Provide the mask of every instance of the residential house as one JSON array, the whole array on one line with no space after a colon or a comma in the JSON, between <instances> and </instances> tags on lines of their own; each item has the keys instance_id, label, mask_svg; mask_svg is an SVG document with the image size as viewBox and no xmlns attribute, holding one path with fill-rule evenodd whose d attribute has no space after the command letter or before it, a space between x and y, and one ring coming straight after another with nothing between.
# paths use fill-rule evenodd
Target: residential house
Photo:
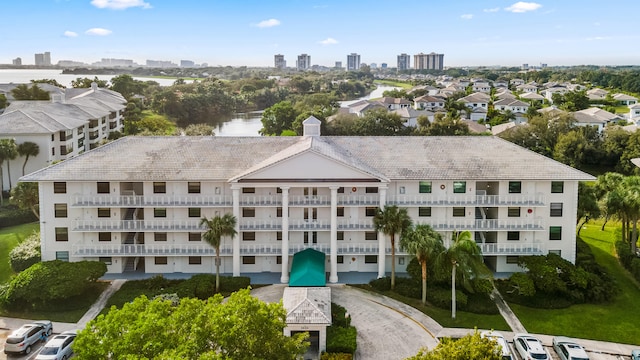
<instances>
[{"instance_id":1,"label":"residential house","mask_svg":"<svg viewBox=\"0 0 640 360\"><path fill-rule=\"evenodd\" d=\"M490 99L489 95L485 93L479 92L474 93L459 99L458 102L463 102L467 108L469 108L471 113L469 117L472 121L486 120L488 106Z\"/></svg>"},{"instance_id":2,"label":"residential house","mask_svg":"<svg viewBox=\"0 0 640 360\"><path fill-rule=\"evenodd\" d=\"M617 115L596 107L592 107L584 110L577 111L572 114L576 121L574 125L581 126L593 126L597 127L598 131L602 132L608 123L615 122L621 119L620 116Z\"/></svg>"},{"instance_id":3,"label":"residential house","mask_svg":"<svg viewBox=\"0 0 640 360\"><path fill-rule=\"evenodd\" d=\"M533 103L535 101L539 102L543 102L545 98L541 95L536 93L528 92L522 94L518 97L522 100L525 100L531 102L529 103Z\"/></svg>"},{"instance_id":4,"label":"residential house","mask_svg":"<svg viewBox=\"0 0 640 360\"><path fill-rule=\"evenodd\" d=\"M507 111L511 111L516 117L515 122L517 123L526 122L527 120L525 114L528 112L529 104L519 100L515 99L504 99L494 102L494 109L503 112Z\"/></svg>"},{"instance_id":5,"label":"residential house","mask_svg":"<svg viewBox=\"0 0 640 360\"><path fill-rule=\"evenodd\" d=\"M524 93L537 93L538 89L538 87L530 84L521 84L523 85L518 85L516 88L516 90L521 92Z\"/></svg>"},{"instance_id":6,"label":"residential house","mask_svg":"<svg viewBox=\"0 0 640 360\"><path fill-rule=\"evenodd\" d=\"M525 81L522 79L517 78L515 79L511 79L509 82L510 86L517 87L517 86L525 84Z\"/></svg>"},{"instance_id":7,"label":"residential house","mask_svg":"<svg viewBox=\"0 0 640 360\"><path fill-rule=\"evenodd\" d=\"M435 111L439 110L444 109L445 104L445 100L441 98L428 95L425 95L414 99L414 109Z\"/></svg>"},{"instance_id":8,"label":"residential house","mask_svg":"<svg viewBox=\"0 0 640 360\"><path fill-rule=\"evenodd\" d=\"M359 271L372 279L387 275L391 268L391 251L386 234L376 231L372 221L377 209L392 204L406 209L414 224L428 224L442 234L447 245L455 232L469 230L478 244L487 265L496 272L520 272L519 257L555 253L573 263L576 259L576 222L578 181L593 181L594 177L497 137L343 136L321 136L319 120L310 118L303 123L303 137L125 137L23 177L21 181L39 182L42 260L82 261L87 259L106 263L108 273L136 272L150 274L187 273L210 273L215 266L216 250L200 238L205 230L199 220L231 213L237 220L235 237L222 237L220 273L236 276L253 273L276 273L284 284L289 281L291 256L309 248L325 253L330 283L338 282L342 273ZM413 255L397 247L395 269L403 274Z\"/></svg>"},{"instance_id":9,"label":"residential house","mask_svg":"<svg viewBox=\"0 0 640 360\"><path fill-rule=\"evenodd\" d=\"M635 123L639 121L640 119L640 104L636 103L628 106L629 107L628 120Z\"/></svg>"},{"instance_id":10,"label":"residential house","mask_svg":"<svg viewBox=\"0 0 640 360\"><path fill-rule=\"evenodd\" d=\"M607 96L609 93L608 91L600 88L594 88L586 91L586 94L590 101L598 101L605 100Z\"/></svg>"},{"instance_id":11,"label":"residential house","mask_svg":"<svg viewBox=\"0 0 640 360\"><path fill-rule=\"evenodd\" d=\"M408 108L412 105L410 101L404 98L383 97L383 98L377 101L379 103L385 107L389 110L395 110L403 108Z\"/></svg>"},{"instance_id":12,"label":"residential house","mask_svg":"<svg viewBox=\"0 0 640 360\"><path fill-rule=\"evenodd\" d=\"M637 103L638 99L632 96L626 94L620 93L618 93L613 95L613 99L622 105L632 105Z\"/></svg>"},{"instance_id":13,"label":"residential house","mask_svg":"<svg viewBox=\"0 0 640 360\"><path fill-rule=\"evenodd\" d=\"M418 123L417 121L418 117L423 116L428 118L430 123L434 121L434 117L435 113L429 110L423 109L419 110L409 107L404 107L399 109L391 110L391 112L399 115L402 119L404 123L404 126L411 127L417 127Z\"/></svg>"},{"instance_id":14,"label":"residential house","mask_svg":"<svg viewBox=\"0 0 640 360\"><path fill-rule=\"evenodd\" d=\"M474 82L472 88L474 92L480 92L489 94L491 91L491 87L489 83L487 82Z\"/></svg>"}]
</instances>

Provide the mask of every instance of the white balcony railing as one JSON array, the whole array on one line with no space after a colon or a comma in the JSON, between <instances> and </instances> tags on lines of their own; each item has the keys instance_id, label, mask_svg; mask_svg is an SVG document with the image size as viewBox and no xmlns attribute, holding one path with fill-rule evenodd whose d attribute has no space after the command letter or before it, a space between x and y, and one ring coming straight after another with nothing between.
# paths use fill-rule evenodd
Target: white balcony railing
<instances>
[{"instance_id":1,"label":"white balcony railing","mask_svg":"<svg viewBox=\"0 0 640 360\"><path fill-rule=\"evenodd\" d=\"M545 205L545 197L541 194L530 195L520 194L496 195L457 195L435 196L428 194L422 195L397 195L389 197L388 203L400 206L481 206L488 207L511 206L525 206L536 207Z\"/></svg>"},{"instance_id":2,"label":"white balcony railing","mask_svg":"<svg viewBox=\"0 0 640 360\"><path fill-rule=\"evenodd\" d=\"M380 202L380 197L378 194L372 195L342 195L338 194L337 200L338 206L378 206Z\"/></svg>"},{"instance_id":3,"label":"white balcony railing","mask_svg":"<svg viewBox=\"0 0 640 360\"><path fill-rule=\"evenodd\" d=\"M123 195L123 196L103 194L104 195L73 195L71 206L76 207L169 207L202 207L211 206L232 207L232 198L229 196L223 196L219 195L213 196L206 196L194 194L186 195Z\"/></svg>"},{"instance_id":4,"label":"white balcony railing","mask_svg":"<svg viewBox=\"0 0 640 360\"><path fill-rule=\"evenodd\" d=\"M427 219L414 221L418 224L426 224L430 225L436 230L440 230L459 231L463 230L476 231L540 231L544 230L541 219L537 218L527 219L529 218L521 219L461 219L449 218L447 219Z\"/></svg>"},{"instance_id":5,"label":"white balcony railing","mask_svg":"<svg viewBox=\"0 0 640 360\"><path fill-rule=\"evenodd\" d=\"M515 244L509 243L485 243L481 244L478 244L482 250L482 254L486 256L495 255L546 255L546 248L543 244L539 243L519 243Z\"/></svg>"},{"instance_id":6,"label":"white balcony railing","mask_svg":"<svg viewBox=\"0 0 640 360\"><path fill-rule=\"evenodd\" d=\"M197 244L175 244L171 245L147 244L115 244L105 245L101 244L73 245L72 250L73 256L85 257L106 256L120 256L124 257L133 256L215 256L216 253L213 247L205 243L199 243ZM282 248L281 244L242 244L240 247L240 254L249 256L254 255L282 255ZM338 254L343 255L374 254L378 254L378 243L376 241L371 244L339 244L337 250ZM328 255L330 254L330 244L290 244L288 254L292 255L300 251L310 248L320 251ZM225 256L229 256L233 254L233 250L231 245L222 245L220 248L220 255ZM391 254L391 248L387 247L385 250L387 254ZM405 255L407 253L397 250L396 254Z\"/></svg>"},{"instance_id":7,"label":"white balcony railing","mask_svg":"<svg viewBox=\"0 0 640 360\"><path fill-rule=\"evenodd\" d=\"M73 231L82 232L127 232L150 231L178 231L183 232L194 231L201 231L205 229L199 225L200 219L194 220L75 220Z\"/></svg>"}]
</instances>

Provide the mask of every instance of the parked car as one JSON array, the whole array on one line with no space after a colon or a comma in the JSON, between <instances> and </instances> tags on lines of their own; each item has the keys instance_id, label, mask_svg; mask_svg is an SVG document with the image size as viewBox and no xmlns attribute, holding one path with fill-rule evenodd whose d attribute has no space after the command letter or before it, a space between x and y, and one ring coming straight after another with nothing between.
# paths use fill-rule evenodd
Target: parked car
<instances>
[{"instance_id":1,"label":"parked car","mask_svg":"<svg viewBox=\"0 0 640 360\"><path fill-rule=\"evenodd\" d=\"M515 334L513 342L516 350L520 356L524 360L551 360L550 354L546 350L540 340L528 334L522 333Z\"/></svg>"},{"instance_id":2,"label":"parked car","mask_svg":"<svg viewBox=\"0 0 640 360\"><path fill-rule=\"evenodd\" d=\"M15 353L23 353L28 354L32 351L32 345L43 339L43 333L47 336L51 334L53 330L51 321L45 320L41 321L35 321L32 323L26 324L14 331L7 337L4 349L4 354Z\"/></svg>"},{"instance_id":3,"label":"parked car","mask_svg":"<svg viewBox=\"0 0 640 360\"><path fill-rule=\"evenodd\" d=\"M589 360L589 357L583 347L570 338L558 336L553 338L553 347L556 352L561 360Z\"/></svg>"},{"instance_id":4,"label":"parked car","mask_svg":"<svg viewBox=\"0 0 640 360\"><path fill-rule=\"evenodd\" d=\"M37 360L67 360L73 355L72 346L77 334L77 331L67 331L50 339L35 358Z\"/></svg>"},{"instance_id":5,"label":"parked car","mask_svg":"<svg viewBox=\"0 0 640 360\"><path fill-rule=\"evenodd\" d=\"M490 331L484 331L480 334L482 338L488 338L493 340L498 343L501 350L502 358L504 360L514 360L513 356L508 343L502 334L498 332Z\"/></svg>"},{"instance_id":6,"label":"parked car","mask_svg":"<svg viewBox=\"0 0 640 360\"><path fill-rule=\"evenodd\" d=\"M640 360L640 350L633 350L631 354L631 359L634 360Z\"/></svg>"}]
</instances>

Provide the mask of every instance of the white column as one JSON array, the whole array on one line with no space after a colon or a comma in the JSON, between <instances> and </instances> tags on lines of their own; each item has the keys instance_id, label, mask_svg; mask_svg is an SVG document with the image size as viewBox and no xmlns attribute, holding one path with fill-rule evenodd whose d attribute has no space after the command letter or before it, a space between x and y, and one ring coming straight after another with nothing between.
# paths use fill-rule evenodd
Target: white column
<instances>
[{"instance_id":1,"label":"white column","mask_svg":"<svg viewBox=\"0 0 640 360\"><path fill-rule=\"evenodd\" d=\"M240 240L241 234L239 229L240 225L240 187L232 187L232 191L233 201L232 199L233 213L234 217L237 219L236 226L236 231L237 235L233 239L233 250L232 254L233 270L233 276L240 276Z\"/></svg>"},{"instance_id":2,"label":"white column","mask_svg":"<svg viewBox=\"0 0 640 360\"><path fill-rule=\"evenodd\" d=\"M337 193L338 187L330 187L331 193L331 207L330 214L331 218L330 237L330 270L329 283L338 283L337 266L338 247L337 240Z\"/></svg>"},{"instance_id":3,"label":"white column","mask_svg":"<svg viewBox=\"0 0 640 360\"><path fill-rule=\"evenodd\" d=\"M289 200L289 187L281 187L282 191L282 242L281 263L282 267L281 274L281 283L289 283L289 230L288 232L289 224L289 208L288 204Z\"/></svg>"},{"instance_id":4,"label":"white column","mask_svg":"<svg viewBox=\"0 0 640 360\"><path fill-rule=\"evenodd\" d=\"M386 273L386 266L385 262L386 258L386 235L382 232L378 232L378 244L379 248L378 259L378 278L384 277ZM380 200L379 205L380 209L384 209L386 202L386 189L387 191L386 184L384 187L380 186L379 189L379 196Z\"/></svg>"}]
</instances>

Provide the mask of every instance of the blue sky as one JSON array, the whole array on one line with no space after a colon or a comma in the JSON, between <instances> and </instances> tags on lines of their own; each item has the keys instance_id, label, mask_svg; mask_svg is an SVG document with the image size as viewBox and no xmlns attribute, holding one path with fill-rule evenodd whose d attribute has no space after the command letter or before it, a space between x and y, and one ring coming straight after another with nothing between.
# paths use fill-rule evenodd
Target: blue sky
<instances>
[{"instance_id":1,"label":"blue sky","mask_svg":"<svg viewBox=\"0 0 640 360\"><path fill-rule=\"evenodd\" d=\"M143 65L147 59L179 62L182 58L215 66L273 66L273 54L283 54L289 66L295 66L296 55L303 53L310 54L312 64L331 66L338 60L345 65L347 53L358 52L363 63L386 63L395 68L397 54L444 53L445 66L546 64L550 66L589 64L607 65L640 64L639 32L636 0L535 0L531 1L473 0L407 1L389 0L31 0L3 0L2 7L0 63L11 63L12 58L21 57L24 64L34 64L34 53L50 51L53 64L62 59L91 63L104 58L125 58Z\"/></svg>"}]
</instances>

